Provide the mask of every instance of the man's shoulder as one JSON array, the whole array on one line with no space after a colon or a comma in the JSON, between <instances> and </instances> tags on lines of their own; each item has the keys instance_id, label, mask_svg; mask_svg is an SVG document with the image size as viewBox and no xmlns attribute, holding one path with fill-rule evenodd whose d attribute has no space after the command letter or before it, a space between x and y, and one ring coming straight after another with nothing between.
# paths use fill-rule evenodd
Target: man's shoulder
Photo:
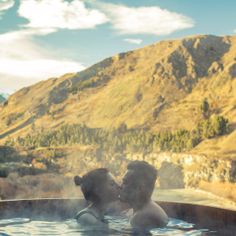
<instances>
[{"instance_id":1,"label":"man's shoulder","mask_svg":"<svg viewBox=\"0 0 236 236\"><path fill-rule=\"evenodd\" d=\"M151 201L145 209L144 208L143 214L149 214L154 217L161 218L163 219L166 218L168 219L168 217L166 213L163 208L156 203L157 202Z\"/></svg>"},{"instance_id":2,"label":"man's shoulder","mask_svg":"<svg viewBox=\"0 0 236 236\"><path fill-rule=\"evenodd\" d=\"M142 209L136 212L131 219L131 224L136 225L150 225L157 226L157 227L166 225L168 221L168 217L164 210L157 204L155 202L151 202L148 204Z\"/></svg>"},{"instance_id":3,"label":"man's shoulder","mask_svg":"<svg viewBox=\"0 0 236 236\"><path fill-rule=\"evenodd\" d=\"M164 213L164 211L161 206L156 203L157 202L152 201L145 207L144 211L156 211L154 212L163 211Z\"/></svg>"}]
</instances>

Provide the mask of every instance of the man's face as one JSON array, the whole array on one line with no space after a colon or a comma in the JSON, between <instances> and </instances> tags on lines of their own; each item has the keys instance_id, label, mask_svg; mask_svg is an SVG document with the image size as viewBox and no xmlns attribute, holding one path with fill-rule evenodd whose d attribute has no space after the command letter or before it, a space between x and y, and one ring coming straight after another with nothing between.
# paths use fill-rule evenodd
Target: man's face
<instances>
[{"instance_id":1,"label":"man's face","mask_svg":"<svg viewBox=\"0 0 236 236\"><path fill-rule=\"evenodd\" d=\"M129 203L129 204L136 203L137 199L139 199L140 191L141 189L139 183L139 179L138 181L133 170L128 170L123 178L123 181L121 186L120 199L122 201Z\"/></svg>"}]
</instances>

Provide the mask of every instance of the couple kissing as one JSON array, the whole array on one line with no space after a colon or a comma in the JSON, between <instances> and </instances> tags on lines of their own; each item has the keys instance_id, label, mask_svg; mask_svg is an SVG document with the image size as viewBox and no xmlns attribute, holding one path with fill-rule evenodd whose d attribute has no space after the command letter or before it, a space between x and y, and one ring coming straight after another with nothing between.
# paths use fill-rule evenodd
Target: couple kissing
<instances>
[{"instance_id":1,"label":"couple kissing","mask_svg":"<svg viewBox=\"0 0 236 236\"><path fill-rule=\"evenodd\" d=\"M168 217L163 209L151 199L157 177L157 171L154 166L151 165L144 161L133 161L128 164L126 173L123 178L121 186L118 185L109 171L105 168L99 168L86 173L83 177L75 176L74 179L75 184L80 186L85 199L90 202L89 206L77 213L76 218L79 223L83 224L105 226L106 222L104 216L110 203L114 202L118 200L121 202L127 203L133 212L130 218L130 224L135 231L145 231L154 228L166 226L168 222Z\"/></svg>"}]
</instances>

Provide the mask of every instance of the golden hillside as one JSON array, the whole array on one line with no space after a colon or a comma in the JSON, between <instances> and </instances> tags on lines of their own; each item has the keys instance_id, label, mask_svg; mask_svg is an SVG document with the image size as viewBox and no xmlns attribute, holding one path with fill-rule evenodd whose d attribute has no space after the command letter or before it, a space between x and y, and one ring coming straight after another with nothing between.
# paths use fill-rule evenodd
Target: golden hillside
<instances>
[{"instance_id":1,"label":"golden hillside","mask_svg":"<svg viewBox=\"0 0 236 236\"><path fill-rule=\"evenodd\" d=\"M32 86L22 89L10 96L7 102L0 107L0 142L4 142L9 137L15 137L24 135L35 129L53 129L65 124L81 123L91 127L99 127L108 128L117 127L122 123L126 123L129 128L148 127L155 131L184 128L192 130L200 118L199 107L203 99L207 97L212 112L223 115L230 120L231 130L235 130L236 118L236 36L219 37L215 36L196 36L177 40L159 42L141 49L119 54L94 65L87 69L76 74L68 74L58 78L52 78L46 81L42 81ZM227 136L214 140L206 140L196 148L196 152L226 153L226 148L232 153L236 152L235 131Z\"/></svg>"}]
</instances>

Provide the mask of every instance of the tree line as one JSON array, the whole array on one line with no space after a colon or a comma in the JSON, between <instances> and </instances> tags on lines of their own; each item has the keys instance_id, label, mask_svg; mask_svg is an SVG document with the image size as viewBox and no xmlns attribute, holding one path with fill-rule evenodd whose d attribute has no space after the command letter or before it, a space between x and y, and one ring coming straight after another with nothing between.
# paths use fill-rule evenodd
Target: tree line
<instances>
[{"instance_id":1,"label":"tree line","mask_svg":"<svg viewBox=\"0 0 236 236\"><path fill-rule=\"evenodd\" d=\"M6 145L15 146L19 145L21 146L33 148L58 146L78 144L85 145L94 145L102 150L116 153L129 152L138 152L147 153L155 151L164 151L181 152L190 150L193 148L205 139L214 138L226 134L228 131L229 122L224 116L212 115L211 117L202 119L193 130L180 129L175 131L156 132L146 129L128 129L126 124L122 123L117 129L108 130L100 128L90 128L84 125L79 124L65 125L56 130L41 130L33 134L29 134L24 137L19 137L15 139L6 140Z\"/></svg>"}]
</instances>

